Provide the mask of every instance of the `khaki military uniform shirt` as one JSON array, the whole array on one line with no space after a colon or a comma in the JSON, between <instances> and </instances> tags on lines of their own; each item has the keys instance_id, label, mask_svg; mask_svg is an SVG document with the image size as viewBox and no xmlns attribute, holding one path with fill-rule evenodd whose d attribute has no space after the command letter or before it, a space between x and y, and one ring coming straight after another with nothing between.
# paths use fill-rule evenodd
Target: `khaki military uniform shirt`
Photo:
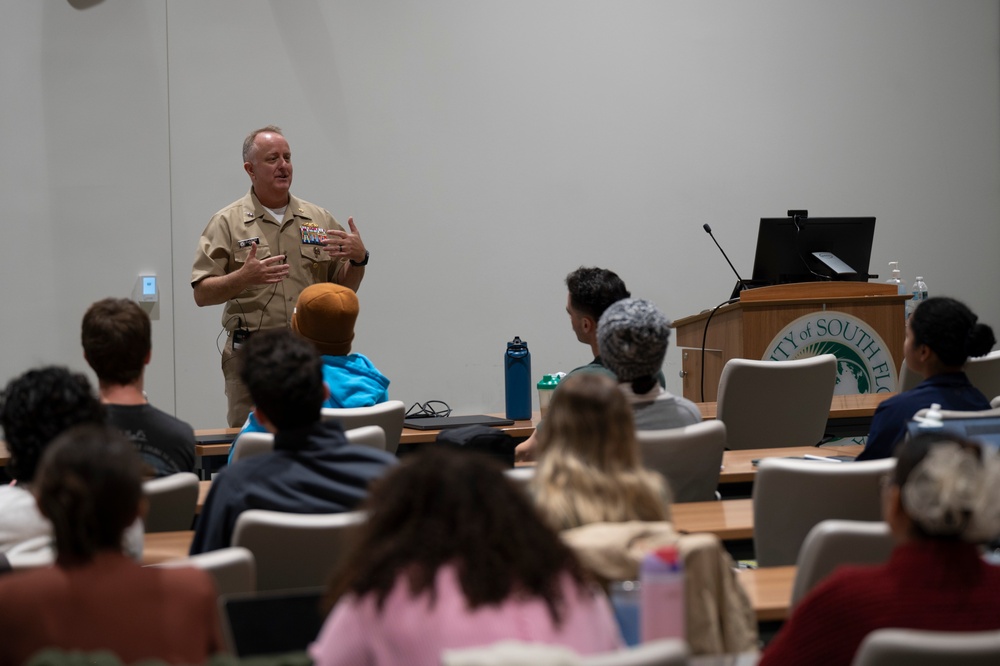
<instances>
[{"instance_id":1,"label":"khaki military uniform shirt","mask_svg":"<svg viewBox=\"0 0 1000 666\"><path fill-rule=\"evenodd\" d=\"M192 287L206 277L227 275L241 268L250 252L253 239L258 241L256 257L261 260L271 256L285 255L290 268L289 276L280 283L257 285L248 288L225 304L222 320L223 327L231 331L240 323L251 331L288 326L299 294L309 285L324 282L336 282L345 259L332 260L319 241L329 229L344 230L328 211L290 195L283 220L276 222L250 190L247 195L216 213L209 222L201 236L195 257L191 280Z\"/></svg>"}]
</instances>

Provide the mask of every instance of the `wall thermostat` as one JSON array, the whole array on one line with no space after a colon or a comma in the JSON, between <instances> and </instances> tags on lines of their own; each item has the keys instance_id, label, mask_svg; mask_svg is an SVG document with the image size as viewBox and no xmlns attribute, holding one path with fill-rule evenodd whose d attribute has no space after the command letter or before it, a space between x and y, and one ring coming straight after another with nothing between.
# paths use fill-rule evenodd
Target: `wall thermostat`
<instances>
[{"instance_id":1,"label":"wall thermostat","mask_svg":"<svg viewBox=\"0 0 1000 666\"><path fill-rule=\"evenodd\" d=\"M153 303L158 302L159 296L157 282L157 277L154 275L140 275L136 300L141 303Z\"/></svg>"}]
</instances>

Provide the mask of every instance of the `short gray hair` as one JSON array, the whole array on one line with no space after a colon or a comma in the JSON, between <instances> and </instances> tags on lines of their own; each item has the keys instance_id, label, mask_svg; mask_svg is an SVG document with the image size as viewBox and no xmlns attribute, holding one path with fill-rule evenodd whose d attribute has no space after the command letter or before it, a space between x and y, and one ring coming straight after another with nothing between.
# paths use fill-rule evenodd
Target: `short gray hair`
<instances>
[{"instance_id":1,"label":"short gray hair","mask_svg":"<svg viewBox=\"0 0 1000 666\"><path fill-rule=\"evenodd\" d=\"M269 125L252 131L248 134L243 143L242 157L244 162L249 162L250 158L255 146L254 142L257 135L261 133L268 132L277 134L283 136L281 128L275 125Z\"/></svg>"}]
</instances>

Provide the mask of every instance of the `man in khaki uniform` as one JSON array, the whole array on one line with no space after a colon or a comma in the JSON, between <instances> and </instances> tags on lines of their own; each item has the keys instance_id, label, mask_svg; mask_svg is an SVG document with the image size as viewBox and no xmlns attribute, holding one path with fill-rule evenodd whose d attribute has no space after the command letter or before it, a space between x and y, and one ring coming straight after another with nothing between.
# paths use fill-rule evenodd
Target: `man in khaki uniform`
<instances>
[{"instance_id":1,"label":"man in khaki uniform","mask_svg":"<svg viewBox=\"0 0 1000 666\"><path fill-rule=\"evenodd\" d=\"M363 278L369 255L352 218L348 218L348 232L326 210L290 195L293 170L289 145L278 126L268 126L249 133L243 145L244 168L253 183L248 194L215 214L202 233L195 257L191 280L195 302L199 307L225 303L222 320L228 336L222 358L228 407L227 421L232 428L242 425L252 406L252 400L239 378L233 355L248 335L260 330L288 327L299 293L309 285L322 282L334 282L357 290Z\"/></svg>"}]
</instances>

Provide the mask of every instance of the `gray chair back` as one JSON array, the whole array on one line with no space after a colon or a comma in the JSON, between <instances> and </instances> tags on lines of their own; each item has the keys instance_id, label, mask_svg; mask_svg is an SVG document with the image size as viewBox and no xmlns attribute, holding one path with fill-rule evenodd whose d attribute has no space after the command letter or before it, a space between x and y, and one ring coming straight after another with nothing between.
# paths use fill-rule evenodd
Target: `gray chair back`
<instances>
[{"instance_id":1,"label":"gray chair back","mask_svg":"<svg viewBox=\"0 0 1000 666\"><path fill-rule=\"evenodd\" d=\"M671 489L674 502L709 501L715 499L726 441L726 426L722 421L714 420L679 428L653 431L641 431L637 433L644 466L660 473L667 481Z\"/></svg>"},{"instance_id":2,"label":"gray chair back","mask_svg":"<svg viewBox=\"0 0 1000 666\"><path fill-rule=\"evenodd\" d=\"M939 632L905 629L879 629L869 634L862 642L852 662L852 666L937 666L944 664L951 666L994 666L1000 662L1000 631L972 632Z\"/></svg>"},{"instance_id":3,"label":"gray chair back","mask_svg":"<svg viewBox=\"0 0 1000 666\"><path fill-rule=\"evenodd\" d=\"M204 570L210 574L214 580L219 596L234 594L250 593L256 591L256 567L253 554L247 548L237 547L228 547L150 566L165 568L192 567Z\"/></svg>"},{"instance_id":4,"label":"gray chair back","mask_svg":"<svg viewBox=\"0 0 1000 666\"><path fill-rule=\"evenodd\" d=\"M580 662L582 666L686 666L689 662L689 651L685 642L679 639L661 639L647 642L632 648L626 648L611 652L581 657Z\"/></svg>"},{"instance_id":5,"label":"gray chair back","mask_svg":"<svg viewBox=\"0 0 1000 666\"><path fill-rule=\"evenodd\" d=\"M689 662L689 651L685 642L678 639L661 639L647 642L632 648L623 648L615 651L576 657L571 650L563 646L517 641L503 641L490 645L444 650L441 656L441 666L484 666L498 664L508 664L512 666L532 666L538 663L578 664L582 666L686 666Z\"/></svg>"},{"instance_id":6,"label":"gray chair back","mask_svg":"<svg viewBox=\"0 0 1000 666\"><path fill-rule=\"evenodd\" d=\"M333 514L295 514L253 509L242 512L236 521L231 545L245 547L252 552L256 563L258 591L325 586L330 573L351 546L356 529L365 519L365 513L358 511Z\"/></svg>"},{"instance_id":7,"label":"gray chair back","mask_svg":"<svg viewBox=\"0 0 1000 666\"><path fill-rule=\"evenodd\" d=\"M199 490L199 479L194 473L183 472L150 480L143 483L143 490L149 506L144 522L146 533L157 532L190 530L193 524Z\"/></svg>"},{"instance_id":8,"label":"gray chair back","mask_svg":"<svg viewBox=\"0 0 1000 666\"><path fill-rule=\"evenodd\" d=\"M348 430L369 425L379 425L385 433L385 451L395 454L397 450L402 432L405 415L405 406L403 402L396 400L391 400L384 403L368 407L343 409L323 408L322 413L322 419L337 419L341 422L344 429Z\"/></svg>"},{"instance_id":9,"label":"gray chair back","mask_svg":"<svg viewBox=\"0 0 1000 666\"><path fill-rule=\"evenodd\" d=\"M757 562L761 566L779 566L796 564L802 544L810 530L821 521L831 519L881 521L881 479L895 468L896 460L892 458L870 461L841 463L781 458L767 458L760 461L753 488L754 543Z\"/></svg>"},{"instance_id":10,"label":"gray chair back","mask_svg":"<svg viewBox=\"0 0 1000 666\"><path fill-rule=\"evenodd\" d=\"M734 450L816 445L823 439L837 380L837 359L834 355L826 354L799 360L777 361L760 361L744 359L732 359L725 364L720 380L716 417L727 426L727 447Z\"/></svg>"},{"instance_id":11,"label":"gray chair back","mask_svg":"<svg viewBox=\"0 0 1000 666\"><path fill-rule=\"evenodd\" d=\"M274 434L267 432L248 432L239 436L234 444L234 449L230 463L234 463L250 457L274 451ZM347 442L374 447L385 451L385 434L380 426L370 425L344 431Z\"/></svg>"},{"instance_id":12,"label":"gray chair back","mask_svg":"<svg viewBox=\"0 0 1000 666\"><path fill-rule=\"evenodd\" d=\"M385 451L386 445L386 438L384 430L379 425L369 425L355 428L345 431L345 437L349 443L368 446L374 448Z\"/></svg>"},{"instance_id":13,"label":"gray chair back","mask_svg":"<svg viewBox=\"0 0 1000 666\"><path fill-rule=\"evenodd\" d=\"M824 520L813 527L805 538L798 556L796 573L792 593L791 605L792 610L807 593L841 564L879 564L887 560L894 546L894 541L886 523L848 520Z\"/></svg>"},{"instance_id":14,"label":"gray chair back","mask_svg":"<svg viewBox=\"0 0 1000 666\"><path fill-rule=\"evenodd\" d=\"M996 350L982 357L970 358L963 368L971 383L979 389L990 400L1000 396L1000 350Z\"/></svg>"},{"instance_id":15,"label":"gray chair back","mask_svg":"<svg viewBox=\"0 0 1000 666\"><path fill-rule=\"evenodd\" d=\"M898 392L904 392L912 389L924 379L921 375L910 369L906 364L904 360L900 368L898 384Z\"/></svg>"},{"instance_id":16,"label":"gray chair back","mask_svg":"<svg viewBox=\"0 0 1000 666\"><path fill-rule=\"evenodd\" d=\"M505 469L504 472L505 476L520 485L526 488L531 482L535 475L536 467L532 466L524 466Z\"/></svg>"},{"instance_id":17,"label":"gray chair back","mask_svg":"<svg viewBox=\"0 0 1000 666\"><path fill-rule=\"evenodd\" d=\"M270 452L274 450L274 435L269 432L247 432L239 435L233 445L234 448L229 462L231 464L250 457Z\"/></svg>"}]
</instances>

